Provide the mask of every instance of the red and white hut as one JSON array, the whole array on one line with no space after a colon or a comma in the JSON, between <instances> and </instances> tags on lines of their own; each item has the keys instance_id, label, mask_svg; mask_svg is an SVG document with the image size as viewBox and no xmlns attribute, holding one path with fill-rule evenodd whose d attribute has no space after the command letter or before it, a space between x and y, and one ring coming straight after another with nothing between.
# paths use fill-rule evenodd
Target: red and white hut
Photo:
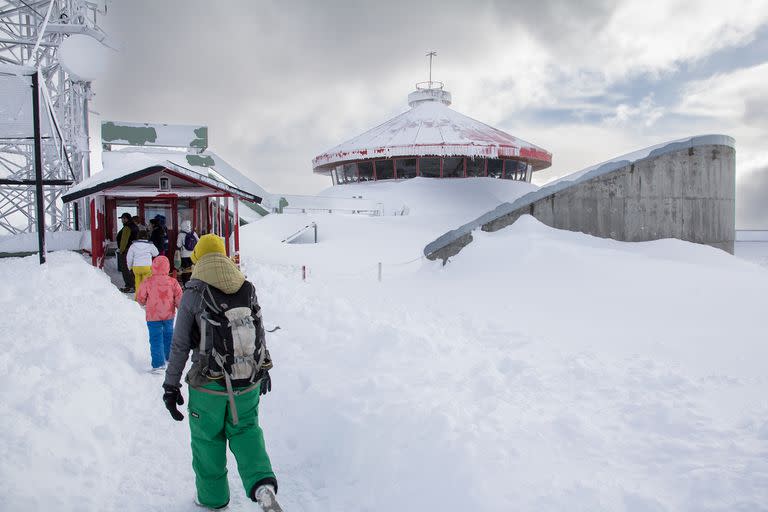
<instances>
[{"instance_id":1,"label":"red and white hut","mask_svg":"<svg viewBox=\"0 0 768 512\"><path fill-rule=\"evenodd\" d=\"M102 153L103 170L80 182L61 197L64 202L77 201L89 210L93 266L101 267L119 229L119 216L126 212L139 217L143 224L158 215L164 216L169 240L169 258L173 261L176 238L183 221L190 220L197 234L214 233L224 238L227 255L239 256L239 202L260 203L263 196L256 193L263 190L235 170L214 153L207 150L207 127L193 127L128 123L106 123L102 128L102 139L106 150ZM111 151L112 144L134 146L131 150ZM167 149L187 144L188 151ZM230 180L217 179L217 175L230 175ZM233 185L234 180L241 182L238 186ZM163 147L141 147L154 145ZM243 190L246 185L251 191Z\"/></svg>"}]
</instances>

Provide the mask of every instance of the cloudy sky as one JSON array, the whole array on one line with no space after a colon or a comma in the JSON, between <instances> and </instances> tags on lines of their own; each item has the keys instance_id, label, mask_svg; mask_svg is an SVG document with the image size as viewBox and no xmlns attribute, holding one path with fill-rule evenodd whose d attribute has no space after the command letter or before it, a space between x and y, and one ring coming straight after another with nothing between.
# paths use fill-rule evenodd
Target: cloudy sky
<instances>
[{"instance_id":1,"label":"cloudy sky","mask_svg":"<svg viewBox=\"0 0 768 512\"><path fill-rule=\"evenodd\" d=\"M406 95L428 75L426 51L437 50L433 74L452 92L454 109L552 151L554 166L533 178L538 184L625 153L668 140L704 133L726 133L737 140L737 228L768 228L768 2L764 0L554 0L417 2L398 0L369 2L220 0L113 0L101 24L121 51L115 54L106 77L94 83L93 125L102 120L114 120L208 125L211 148L271 192L312 194L330 185L330 178L312 175L311 158L407 109Z\"/></svg>"}]
</instances>

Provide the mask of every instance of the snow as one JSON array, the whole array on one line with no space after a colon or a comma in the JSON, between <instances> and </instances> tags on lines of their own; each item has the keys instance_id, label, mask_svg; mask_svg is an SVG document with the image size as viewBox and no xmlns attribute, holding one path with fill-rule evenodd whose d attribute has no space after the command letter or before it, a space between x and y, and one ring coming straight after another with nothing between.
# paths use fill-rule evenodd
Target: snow
<instances>
[{"instance_id":1,"label":"snow","mask_svg":"<svg viewBox=\"0 0 768 512\"><path fill-rule=\"evenodd\" d=\"M280 485L280 498L287 511L483 510L698 511L764 510L768 499L768 415L764 308L768 270L709 247L673 240L629 244L554 229L526 215L506 230L482 234L447 265L422 261L377 283L374 273L344 280L328 270L303 282L292 268L265 262L258 245L243 246L244 265L259 291L266 323L282 327L268 339L274 361L273 390L263 401L260 418ZM142 309L110 285L108 277L74 253L53 253L44 267L33 257L0 260L0 305L4 309L0 353L5 386L0 387L0 495L7 510L194 510L188 426L171 420L161 403L161 377L148 374L149 352ZM231 511L251 510L230 457ZM376 217L337 216L357 219L379 237ZM362 253L354 251L335 265L339 275ZM353 249L329 240L325 249L335 256ZM327 251L304 254L311 266L328 259ZM391 246L417 236L391 232L387 241ZM427 213L414 204L410 218L415 224ZM420 183L398 195L417 194ZM357 244L377 243L368 236ZM302 219L303 215L266 217Z\"/></svg>"},{"instance_id":2,"label":"snow","mask_svg":"<svg viewBox=\"0 0 768 512\"><path fill-rule=\"evenodd\" d=\"M26 67L0 63L0 139L22 139L34 136L33 124L32 81L29 75L34 73L34 69ZM50 137L52 132L51 123L47 114L44 101L41 96L41 136Z\"/></svg>"},{"instance_id":3,"label":"snow","mask_svg":"<svg viewBox=\"0 0 768 512\"><path fill-rule=\"evenodd\" d=\"M387 270L399 270L400 264L420 260L422 249L426 243L456 224L535 189L534 185L522 182L489 178L444 179L414 178L409 180L350 184L330 188L320 193L329 207L335 204L344 206L356 196L361 204L380 205L386 215L378 216L321 213L269 215L254 223L241 227L241 253L255 255L260 261L284 265L307 266L312 274L336 272L341 268L352 276L361 271L375 274L378 262L384 263ZM319 243L295 245L281 243L285 238L312 222L317 222Z\"/></svg>"},{"instance_id":4,"label":"snow","mask_svg":"<svg viewBox=\"0 0 768 512\"><path fill-rule=\"evenodd\" d=\"M430 254L469 233L479 229L483 225L498 218L518 210L539 200L568 188L620 169L640 160L650 157L655 157L683 149L691 148L704 145L725 145L735 148L735 142L732 137L724 135L702 135L667 142L648 147L572 173L547 184L528 194L511 201L483 214L474 220L445 233L427 245L424 250L425 254Z\"/></svg>"},{"instance_id":5,"label":"snow","mask_svg":"<svg viewBox=\"0 0 768 512\"><path fill-rule=\"evenodd\" d=\"M61 232L46 232L46 249L49 251L72 250L90 250L91 246L91 236L90 231L65 231ZM13 253L38 252L38 240L37 233L25 233L18 235L6 235L0 236L0 253Z\"/></svg>"},{"instance_id":6,"label":"snow","mask_svg":"<svg viewBox=\"0 0 768 512\"><path fill-rule=\"evenodd\" d=\"M400 156L420 156L427 155L485 157L493 158L517 156L533 157L535 168L547 167L551 162L551 154L541 148L457 112L439 101L420 101L409 110L382 124L327 151L313 160L315 171L321 166L327 166L338 162L370 158L388 158Z\"/></svg>"}]
</instances>

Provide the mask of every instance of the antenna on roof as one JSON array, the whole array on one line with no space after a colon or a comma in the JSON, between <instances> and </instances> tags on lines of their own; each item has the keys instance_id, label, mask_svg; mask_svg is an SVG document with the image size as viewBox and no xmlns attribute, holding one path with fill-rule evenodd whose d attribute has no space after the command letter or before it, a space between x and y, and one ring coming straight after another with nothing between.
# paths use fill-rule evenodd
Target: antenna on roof
<instances>
[{"instance_id":1,"label":"antenna on roof","mask_svg":"<svg viewBox=\"0 0 768 512\"><path fill-rule=\"evenodd\" d=\"M430 51L425 55L429 57L429 82L431 85L432 81L432 60L434 56L437 56L437 52L433 50L434 51Z\"/></svg>"},{"instance_id":2,"label":"antenna on roof","mask_svg":"<svg viewBox=\"0 0 768 512\"><path fill-rule=\"evenodd\" d=\"M437 52L433 50L424 55L429 57L429 80L425 82L420 82L416 84L417 90L442 90L445 85L441 82L432 80L432 63L433 57L437 56Z\"/></svg>"}]
</instances>

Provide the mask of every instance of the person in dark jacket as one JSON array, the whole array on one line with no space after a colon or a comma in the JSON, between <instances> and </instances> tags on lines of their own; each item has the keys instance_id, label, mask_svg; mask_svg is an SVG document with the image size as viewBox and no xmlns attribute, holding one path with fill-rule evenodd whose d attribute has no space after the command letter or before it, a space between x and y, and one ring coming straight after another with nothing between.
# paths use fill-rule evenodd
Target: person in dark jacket
<instances>
[{"instance_id":1,"label":"person in dark jacket","mask_svg":"<svg viewBox=\"0 0 768 512\"><path fill-rule=\"evenodd\" d=\"M166 255L165 253L164 232L162 227L157 219L154 218L149 220L150 226L150 236L149 240L158 249L159 255Z\"/></svg>"},{"instance_id":2,"label":"person in dark jacket","mask_svg":"<svg viewBox=\"0 0 768 512\"><path fill-rule=\"evenodd\" d=\"M183 293L177 314L171 350L163 386L164 390L163 400L173 419L181 422L185 417L176 407L184 403L180 390L182 374L191 351L193 364L185 377L189 387L189 403L188 407L192 446L192 464L196 479L196 503L210 509L221 509L227 505L230 497L227 478L226 455L227 443L235 456L241 479L246 493L250 499L257 502L265 512L283 512L275 498L277 483L265 445L263 432L258 423L258 407L261 395L271 390L271 381L268 370L273 366L268 354L256 376L245 385L239 386L233 380L234 392L229 394L220 377L214 378L207 372L208 356L200 353L201 333L205 326L201 317L206 311L204 293L210 294L209 286L229 295L242 294L244 286L250 297L251 310L255 312L257 338L265 348L265 334L254 287L226 255L223 239L211 233L200 238L191 256L195 266L191 277Z\"/></svg>"},{"instance_id":3,"label":"person in dark jacket","mask_svg":"<svg viewBox=\"0 0 768 512\"><path fill-rule=\"evenodd\" d=\"M121 271L124 282L124 286L121 291L127 293L134 293L134 277L131 270L127 264L126 258L129 247L136 240L138 233L138 227L134 222L130 214L125 212L120 217L123 226L116 236L118 256L118 270Z\"/></svg>"}]
</instances>

